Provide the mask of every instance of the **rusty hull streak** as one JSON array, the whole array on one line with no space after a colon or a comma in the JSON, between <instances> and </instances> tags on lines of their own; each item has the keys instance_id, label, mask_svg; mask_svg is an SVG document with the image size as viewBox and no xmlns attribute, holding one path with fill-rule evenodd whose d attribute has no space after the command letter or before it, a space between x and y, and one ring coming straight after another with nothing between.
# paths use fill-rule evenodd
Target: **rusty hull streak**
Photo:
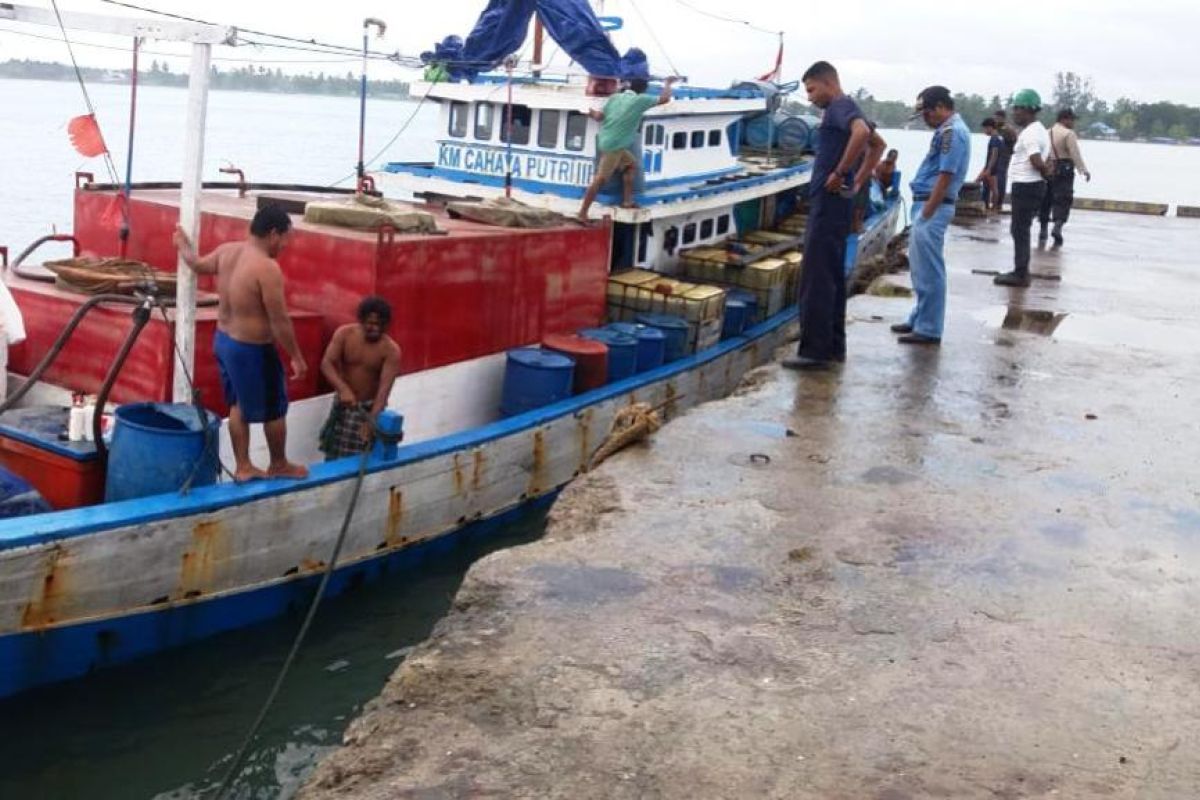
<instances>
[{"instance_id":1,"label":"rusty hull streak","mask_svg":"<svg viewBox=\"0 0 1200 800\"><path fill-rule=\"evenodd\" d=\"M466 481L461 458L459 453L455 453L453 457L453 477L456 497L464 494L466 489Z\"/></svg>"},{"instance_id":2,"label":"rusty hull streak","mask_svg":"<svg viewBox=\"0 0 1200 800\"><path fill-rule=\"evenodd\" d=\"M594 418L594 410L590 408L578 415L579 466L581 470L586 468L592 456L591 437L591 429Z\"/></svg>"},{"instance_id":3,"label":"rusty hull streak","mask_svg":"<svg viewBox=\"0 0 1200 800\"><path fill-rule=\"evenodd\" d=\"M180 577L175 599L186 599L212 591L216 582L219 564L229 558L229 544L223 522L215 519L197 523L192 534L192 547L181 557Z\"/></svg>"},{"instance_id":4,"label":"rusty hull streak","mask_svg":"<svg viewBox=\"0 0 1200 800\"><path fill-rule=\"evenodd\" d=\"M472 476L471 485L472 491L478 491L482 488L487 466L486 455L483 447L478 447L473 450L472 457L473 461L472 468Z\"/></svg>"},{"instance_id":5,"label":"rusty hull streak","mask_svg":"<svg viewBox=\"0 0 1200 800\"><path fill-rule=\"evenodd\" d=\"M674 383L669 381L666 385L665 390L665 401L663 405L664 421L677 415L677 400L678 394L676 389Z\"/></svg>"},{"instance_id":6,"label":"rusty hull streak","mask_svg":"<svg viewBox=\"0 0 1200 800\"><path fill-rule=\"evenodd\" d=\"M22 614L21 625L24 630L43 628L52 624L61 619L68 591L65 566L62 562L68 553L67 549L60 543L54 545L47 553L43 577L35 589L35 595L26 606Z\"/></svg>"},{"instance_id":7,"label":"rusty hull streak","mask_svg":"<svg viewBox=\"0 0 1200 800\"><path fill-rule=\"evenodd\" d=\"M533 434L532 464L527 492L529 496L537 496L545 492L545 470L546 466L545 439L544 430L540 429Z\"/></svg>"},{"instance_id":8,"label":"rusty hull streak","mask_svg":"<svg viewBox=\"0 0 1200 800\"><path fill-rule=\"evenodd\" d=\"M403 501L403 493L400 487L392 486L389 493L389 508L386 523L385 541L388 547L398 547L409 541L400 532L402 528L404 508Z\"/></svg>"}]
</instances>

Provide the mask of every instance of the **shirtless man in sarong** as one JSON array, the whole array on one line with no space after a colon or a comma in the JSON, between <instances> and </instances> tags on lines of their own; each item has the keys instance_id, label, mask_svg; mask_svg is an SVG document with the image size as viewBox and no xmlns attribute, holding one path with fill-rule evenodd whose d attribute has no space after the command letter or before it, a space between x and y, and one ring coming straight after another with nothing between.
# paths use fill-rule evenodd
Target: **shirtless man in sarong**
<instances>
[{"instance_id":1,"label":"shirtless man in sarong","mask_svg":"<svg viewBox=\"0 0 1200 800\"><path fill-rule=\"evenodd\" d=\"M380 297L367 297L360 303L357 313L358 322L345 325L336 330L321 362L321 373L337 392L337 399L321 432L320 448L329 460L362 453L371 446L374 422L385 408L400 369L401 348L385 333L393 314L388 303Z\"/></svg>"},{"instance_id":2,"label":"shirtless man in sarong","mask_svg":"<svg viewBox=\"0 0 1200 800\"><path fill-rule=\"evenodd\" d=\"M218 325L214 340L214 353L218 363L226 402L230 406L229 431L235 462L235 480L241 482L264 477L303 479L309 474L305 467L286 460L286 417L288 406L285 372L276 347L282 347L290 357L292 380L303 379L308 369L298 345L285 302L283 274L275 259L287 242L292 223L288 214L273 204L258 210L251 223L249 239L243 242L227 242L201 257L181 227L177 227L173 240L184 262L197 274L215 274L219 299ZM262 423L271 461L266 472L254 466L249 457L250 424Z\"/></svg>"}]
</instances>

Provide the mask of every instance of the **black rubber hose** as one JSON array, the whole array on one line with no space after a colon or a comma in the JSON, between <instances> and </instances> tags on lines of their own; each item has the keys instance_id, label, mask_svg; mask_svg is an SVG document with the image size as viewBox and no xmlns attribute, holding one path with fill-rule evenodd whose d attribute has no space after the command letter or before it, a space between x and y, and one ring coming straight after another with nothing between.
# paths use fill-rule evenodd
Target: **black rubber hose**
<instances>
[{"instance_id":1,"label":"black rubber hose","mask_svg":"<svg viewBox=\"0 0 1200 800\"><path fill-rule=\"evenodd\" d=\"M73 253L77 254L79 250L79 241L73 236L54 234L42 236L27 247L15 258L10 267L14 274L26 279L44 282L53 282L55 278L42 275L34 275L23 272L20 268L24 261L43 244L50 242L71 242Z\"/></svg>"},{"instance_id":2,"label":"black rubber hose","mask_svg":"<svg viewBox=\"0 0 1200 800\"><path fill-rule=\"evenodd\" d=\"M47 353L27 378L23 385L0 405L0 414L16 406L40 379L58 356L86 314L97 305L104 302L111 302L127 304L141 304L140 300L131 296L112 294L103 294L91 297L76 310Z\"/></svg>"},{"instance_id":3,"label":"black rubber hose","mask_svg":"<svg viewBox=\"0 0 1200 800\"><path fill-rule=\"evenodd\" d=\"M144 301L132 313L133 325L110 367L97 397L92 424L92 433L97 452L101 460L107 459L107 447L103 440L102 434L103 412L109 395L128 357L140 334L150 319L150 301Z\"/></svg>"}]
</instances>

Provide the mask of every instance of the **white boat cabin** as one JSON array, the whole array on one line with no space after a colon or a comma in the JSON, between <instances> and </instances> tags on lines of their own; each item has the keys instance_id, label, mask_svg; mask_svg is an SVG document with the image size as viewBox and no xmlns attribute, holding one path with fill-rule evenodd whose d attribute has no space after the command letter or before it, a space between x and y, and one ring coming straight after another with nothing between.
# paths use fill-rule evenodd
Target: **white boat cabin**
<instances>
[{"instance_id":1,"label":"white boat cabin","mask_svg":"<svg viewBox=\"0 0 1200 800\"><path fill-rule=\"evenodd\" d=\"M597 139L601 124L588 116L588 110L602 110L609 97L581 79L514 78L510 89L506 76L483 75L473 83L426 84L412 89L440 106L438 134L428 161L391 163L373 177L387 195L438 197L501 197L510 181L514 199L574 216L598 162ZM706 89L679 86L671 103L647 111L635 148L642 167L636 183L636 209L622 209L619 177L608 182L593 209L593 217L609 215L618 223L619 264L673 272L678 249L722 240L735 233L734 207L807 183L810 165L807 161L782 164L741 156L741 128L746 118L763 113L768 101L758 88ZM647 94L657 95L662 86L652 85Z\"/></svg>"}]
</instances>

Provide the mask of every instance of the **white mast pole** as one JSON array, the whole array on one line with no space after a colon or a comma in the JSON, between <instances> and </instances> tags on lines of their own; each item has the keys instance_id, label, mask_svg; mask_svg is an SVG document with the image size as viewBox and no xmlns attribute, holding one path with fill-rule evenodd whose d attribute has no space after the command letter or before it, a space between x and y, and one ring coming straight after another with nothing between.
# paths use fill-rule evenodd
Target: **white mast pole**
<instances>
[{"instance_id":1,"label":"white mast pole","mask_svg":"<svg viewBox=\"0 0 1200 800\"><path fill-rule=\"evenodd\" d=\"M180 223L194 243L199 244L200 203L208 88L210 79L211 51L214 44L237 44L235 28L166 19L141 19L70 12L57 13L49 9L4 2L0 2L0 19L121 36L191 43L193 47L189 79L189 94L185 136L185 159L181 188ZM173 396L176 402L191 402L187 375L193 372L195 352L196 282L194 275L180 259L176 267L179 275L175 337L179 356L186 369L175 365Z\"/></svg>"},{"instance_id":2,"label":"white mast pole","mask_svg":"<svg viewBox=\"0 0 1200 800\"><path fill-rule=\"evenodd\" d=\"M189 78L189 90L184 139L185 144L184 163L181 186L180 225L198 249L200 242L201 199L205 134L212 46L206 43L193 44ZM193 401L189 377L194 374L197 279L195 274L180 257L177 263L177 288L175 328L175 340L178 359L174 365L173 400L177 403L189 403Z\"/></svg>"}]
</instances>

